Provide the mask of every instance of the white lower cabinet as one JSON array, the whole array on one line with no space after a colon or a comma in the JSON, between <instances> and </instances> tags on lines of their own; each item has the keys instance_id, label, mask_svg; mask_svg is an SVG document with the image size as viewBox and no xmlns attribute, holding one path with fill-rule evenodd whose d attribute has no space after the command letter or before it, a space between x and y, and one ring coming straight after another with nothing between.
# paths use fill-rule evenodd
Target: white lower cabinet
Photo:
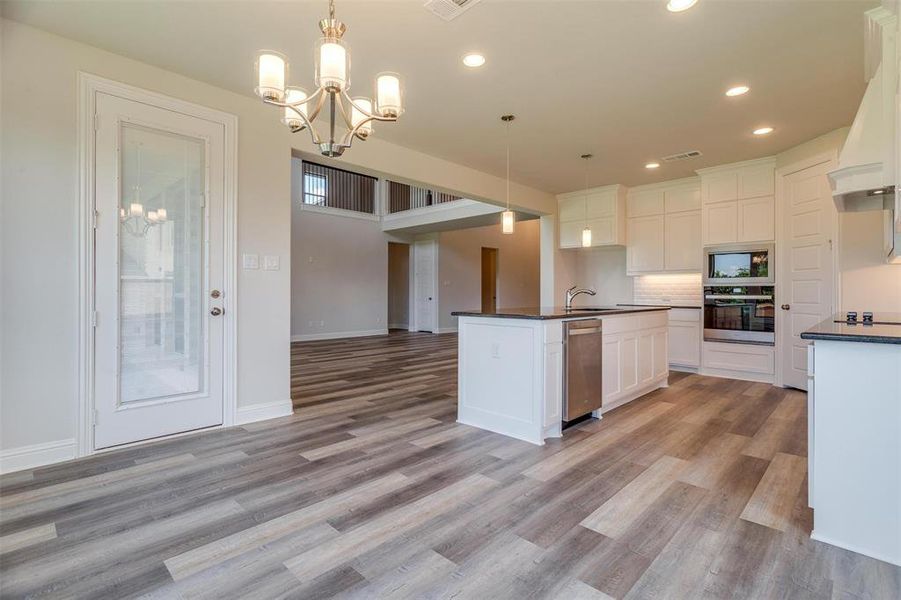
<instances>
[{"instance_id":1,"label":"white lower cabinet","mask_svg":"<svg viewBox=\"0 0 901 600\"><path fill-rule=\"evenodd\" d=\"M668 332L668 365L675 367L681 367L696 368L700 366L701 341L701 309L671 309L669 313Z\"/></svg>"},{"instance_id":2,"label":"white lower cabinet","mask_svg":"<svg viewBox=\"0 0 901 600\"><path fill-rule=\"evenodd\" d=\"M602 358L603 388L602 412L623 404L665 383L668 376L667 353L667 316L664 311L627 316L603 318L603 354Z\"/></svg>"},{"instance_id":3,"label":"white lower cabinet","mask_svg":"<svg viewBox=\"0 0 901 600\"><path fill-rule=\"evenodd\" d=\"M765 345L713 342L703 341L702 346L702 374L739 378L740 379L772 383L774 372L774 347Z\"/></svg>"}]
</instances>

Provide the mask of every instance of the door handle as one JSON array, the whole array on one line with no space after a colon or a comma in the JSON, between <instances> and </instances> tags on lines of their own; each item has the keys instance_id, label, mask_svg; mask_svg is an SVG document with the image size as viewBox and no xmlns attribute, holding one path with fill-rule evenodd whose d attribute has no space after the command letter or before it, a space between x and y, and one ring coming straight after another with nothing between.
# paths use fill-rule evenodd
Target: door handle
<instances>
[{"instance_id":1,"label":"door handle","mask_svg":"<svg viewBox=\"0 0 901 600\"><path fill-rule=\"evenodd\" d=\"M790 310L790 304L782 304L781 307L782 310Z\"/></svg>"},{"instance_id":2,"label":"door handle","mask_svg":"<svg viewBox=\"0 0 901 600\"><path fill-rule=\"evenodd\" d=\"M217 307L215 307L211 309L210 314L213 316L220 316L224 312L221 308Z\"/></svg>"}]
</instances>

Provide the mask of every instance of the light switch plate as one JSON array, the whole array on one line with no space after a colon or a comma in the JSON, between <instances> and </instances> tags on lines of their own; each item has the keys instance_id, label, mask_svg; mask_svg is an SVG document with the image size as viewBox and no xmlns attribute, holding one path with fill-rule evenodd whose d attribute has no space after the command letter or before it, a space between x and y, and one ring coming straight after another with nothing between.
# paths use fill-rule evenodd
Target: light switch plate
<instances>
[{"instance_id":1,"label":"light switch plate","mask_svg":"<svg viewBox=\"0 0 901 600\"><path fill-rule=\"evenodd\" d=\"M243 256L243 269L259 269L259 254L248 254L244 253Z\"/></svg>"},{"instance_id":2,"label":"light switch plate","mask_svg":"<svg viewBox=\"0 0 901 600\"><path fill-rule=\"evenodd\" d=\"M277 255L265 255L263 262L263 270L279 270L280 266L280 257Z\"/></svg>"}]
</instances>

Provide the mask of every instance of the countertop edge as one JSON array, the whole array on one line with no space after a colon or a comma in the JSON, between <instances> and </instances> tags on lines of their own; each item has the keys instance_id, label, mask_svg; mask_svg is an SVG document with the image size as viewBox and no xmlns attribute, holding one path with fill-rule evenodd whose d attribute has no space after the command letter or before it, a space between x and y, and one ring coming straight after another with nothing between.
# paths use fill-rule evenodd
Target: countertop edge
<instances>
[{"instance_id":1,"label":"countertop edge","mask_svg":"<svg viewBox=\"0 0 901 600\"><path fill-rule=\"evenodd\" d=\"M858 334L827 333L823 332L814 332L801 332L800 339L816 341L816 340L865 343L896 344L901 344L901 335L897 336L869 335L864 333Z\"/></svg>"},{"instance_id":2,"label":"countertop edge","mask_svg":"<svg viewBox=\"0 0 901 600\"><path fill-rule=\"evenodd\" d=\"M634 314L648 312L658 312L672 310L667 306L660 306L656 307L646 306L631 308L620 308L593 311L591 310L580 310L568 313L541 315L531 315L507 313L489 314L472 311L452 311L451 315L457 317L491 318L504 319L535 320L555 320L609 316L614 316L628 314Z\"/></svg>"}]
</instances>

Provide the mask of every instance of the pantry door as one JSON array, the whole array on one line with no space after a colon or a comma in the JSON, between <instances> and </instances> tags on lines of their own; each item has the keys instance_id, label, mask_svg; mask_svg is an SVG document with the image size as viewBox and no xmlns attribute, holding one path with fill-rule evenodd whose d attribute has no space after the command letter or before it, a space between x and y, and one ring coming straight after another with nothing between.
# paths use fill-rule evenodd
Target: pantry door
<instances>
[{"instance_id":1,"label":"pantry door","mask_svg":"<svg viewBox=\"0 0 901 600\"><path fill-rule=\"evenodd\" d=\"M223 124L105 93L97 93L94 142L96 228L94 232L94 450L223 424L223 372L224 294L224 245L225 129Z\"/></svg>"}]
</instances>

